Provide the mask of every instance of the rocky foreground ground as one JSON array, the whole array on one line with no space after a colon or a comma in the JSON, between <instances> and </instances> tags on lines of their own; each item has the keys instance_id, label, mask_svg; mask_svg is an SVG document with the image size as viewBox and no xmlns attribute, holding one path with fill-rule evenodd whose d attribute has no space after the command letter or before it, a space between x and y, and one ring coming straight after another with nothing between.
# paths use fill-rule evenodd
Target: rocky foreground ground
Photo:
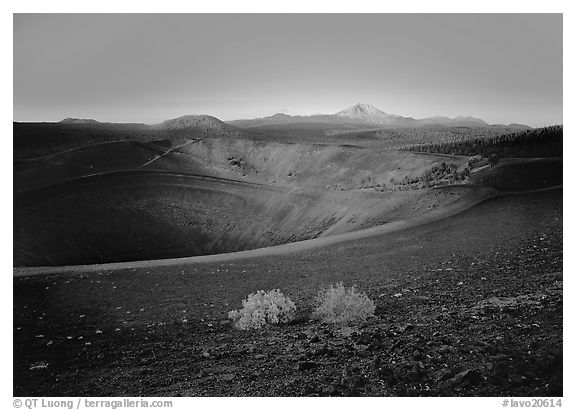
<instances>
[{"instance_id":1,"label":"rocky foreground ground","mask_svg":"<svg viewBox=\"0 0 576 410\"><path fill-rule=\"evenodd\" d=\"M62 274L14 279L14 395L19 396L109 396L245 396L561 396L563 392L562 190L513 196L490 200L458 216L402 232L308 252L223 265L212 264L85 274ZM367 293L377 305L375 317L361 326L350 328L333 327L310 320L313 296L322 286L341 280ZM253 331L235 330L225 316L252 291L279 288L296 302L300 312L295 323Z\"/></svg>"},{"instance_id":2,"label":"rocky foreground ground","mask_svg":"<svg viewBox=\"0 0 576 410\"><path fill-rule=\"evenodd\" d=\"M408 396L502 395L521 396L562 396L562 273L556 269L561 267L561 258L555 259L552 269L542 266L542 255L550 251L546 237L536 242L527 242L521 252L522 265L543 269L537 278L532 276L529 287L518 282L531 274L510 261L518 256L504 253L482 262L451 261L427 271L418 282L394 286L378 297L376 317L362 326L341 328L304 321L294 325L249 332L230 331L226 320L214 325L214 331L202 337L194 354L196 360L191 382L169 387L171 395L294 395L347 396L351 395L386 396L393 395ZM488 264L495 266L487 272Z\"/></svg>"}]
</instances>

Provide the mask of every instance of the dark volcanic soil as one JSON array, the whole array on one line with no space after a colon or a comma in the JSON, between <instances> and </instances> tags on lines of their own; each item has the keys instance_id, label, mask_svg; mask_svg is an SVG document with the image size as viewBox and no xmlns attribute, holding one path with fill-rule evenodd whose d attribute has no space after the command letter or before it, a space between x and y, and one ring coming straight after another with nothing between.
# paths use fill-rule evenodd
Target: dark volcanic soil
<instances>
[{"instance_id":1,"label":"dark volcanic soil","mask_svg":"<svg viewBox=\"0 0 576 410\"><path fill-rule=\"evenodd\" d=\"M232 252L294 242L329 234L347 232L407 218L441 205L433 198L439 191L417 190L398 185L404 178L413 178L446 160L445 156L428 155L353 147L292 144L220 138L173 141L162 140L145 143L129 141L96 144L69 150L35 160L17 161L14 165L14 266L65 266L184 257ZM465 168L467 157L454 157L449 160L456 167ZM457 198L446 198L450 203Z\"/></svg>"},{"instance_id":2,"label":"dark volcanic soil","mask_svg":"<svg viewBox=\"0 0 576 410\"><path fill-rule=\"evenodd\" d=\"M270 396L325 395L562 396L562 189L545 192L493 198L457 216L399 232L288 255L241 260L234 263L210 264L14 278L14 396L136 396L261 395ZM343 332L309 320L313 295L323 286L340 281L356 286L376 301L376 317L363 326ZM240 306L242 299L255 290L279 288L297 304L300 314L296 323L249 332L232 329L225 320L227 312Z\"/></svg>"}]
</instances>

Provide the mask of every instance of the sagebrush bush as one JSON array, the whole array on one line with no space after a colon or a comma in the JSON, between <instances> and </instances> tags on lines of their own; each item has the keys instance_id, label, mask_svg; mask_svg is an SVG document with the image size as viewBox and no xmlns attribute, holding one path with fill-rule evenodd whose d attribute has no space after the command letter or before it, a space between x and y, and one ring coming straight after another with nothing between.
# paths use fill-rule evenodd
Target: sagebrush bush
<instances>
[{"instance_id":1,"label":"sagebrush bush","mask_svg":"<svg viewBox=\"0 0 576 410\"><path fill-rule=\"evenodd\" d=\"M266 292L263 290L250 294L247 299L242 302L242 309L229 312L228 316L234 323L236 327L243 330L254 329L258 329L269 324L287 323L294 319L296 309L296 305L287 297L282 294L279 289Z\"/></svg>"},{"instance_id":2,"label":"sagebrush bush","mask_svg":"<svg viewBox=\"0 0 576 410\"><path fill-rule=\"evenodd\" d=\"M320 291L316 297L316 308L313 316L325 323L345 325L350 324L360 323L373 316L375 309L374 303L363 293L357 292L355 287L346 288L341 281L335 285L332 285L325 289Z\"/></svg>"}]
</instances>

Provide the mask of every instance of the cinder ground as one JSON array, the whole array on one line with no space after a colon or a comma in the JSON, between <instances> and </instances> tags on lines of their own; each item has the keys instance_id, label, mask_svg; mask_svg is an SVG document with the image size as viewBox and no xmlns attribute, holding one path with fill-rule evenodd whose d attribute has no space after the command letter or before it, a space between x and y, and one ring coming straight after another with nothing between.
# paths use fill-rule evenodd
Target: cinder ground
<instances>
[{"instance_id":1,"label":"cinder ground","mask_svg":"<svg viewBox=\"0 0 576 410\"><path fill-rule=\"evenodd\" d=\"M14 163L14 294L14 396L279 396L286 395L561 396L563 387L562 244L562 159L502 160L498 166L477 171L463 184L424 189L418 184L402 183L443 162L452 162L461 171L467 157L408 153L367 147L224 138L183 138L179 140L96 144ZM321 288L340 281L364 291L376 304L376 316L363 326L343 331L311 320L313 298ZM249 333L232 328L227 316L251 292L278 288L299 306L296 322ZM233 255L150 262L144 260L245 250L279 244L287 245ZM136 263L63 268L38 266L129 261Z\"/></svg>"},{"instance_id":2,"label":"cinder ground","mask_svg":"<svg viewBox=\"0 0 576 410\"><path fill-rule=\"evenodd\" d=\"M226 262L14 278L14 394L28 396L185 395L408 395L561 396L562 388L562 189L544 192L496 197L453 217L395 232L307 251ZM312 298L322 286L339 281L359 287L377 303L376 317L350 335L309 320ZM250 333L232 329L226 321L226 312L239 307L246 295L259 289L279 288L299 305L300 319L295 323Z\"/></svg>"}]
</instances>

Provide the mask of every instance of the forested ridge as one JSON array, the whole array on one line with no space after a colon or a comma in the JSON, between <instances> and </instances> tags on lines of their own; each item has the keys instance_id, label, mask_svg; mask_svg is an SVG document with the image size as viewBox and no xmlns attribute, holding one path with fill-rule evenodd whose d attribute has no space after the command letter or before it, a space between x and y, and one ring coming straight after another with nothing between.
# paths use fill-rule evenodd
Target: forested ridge
<instances>
[{"instance_id":1,"label":"forested ridge","mask_svg":"<svg viewBox=\"0 0 576 410\"><path fill-rule=\"evenodd\" d=\"M489 157L495 155L499 157L518 158L545 157L561 157L563 150L563 125L556 125L542 128L533 129L487 137L478 137L460 141L451 142L414 145L404 148L410 151L421 152L470 156L480 155L483 157Z\"/></svg>"}]
</instances>

